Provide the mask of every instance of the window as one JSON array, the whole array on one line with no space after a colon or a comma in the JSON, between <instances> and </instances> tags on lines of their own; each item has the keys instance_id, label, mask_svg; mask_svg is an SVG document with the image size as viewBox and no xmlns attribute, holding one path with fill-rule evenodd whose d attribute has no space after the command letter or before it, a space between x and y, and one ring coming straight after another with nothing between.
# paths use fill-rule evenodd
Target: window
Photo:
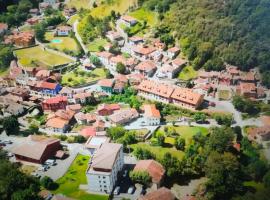
<instances>
[{"instance_id":1,"label":"window","mask_svg":"<svg viewBox=\"0 0 270 200\"><path fill-rule=\"evenodd\" d=\"M103 181L103 183L106 183L106 181Z\"/></svg>"},{"instance_id":2,"label":"window","mask_svg":"<svg viewBox=\"0 0 270 200\"><path fill-rule=\"evenodd\" d=\"M107 177L103 176L103 180L104 179Z\"/></svg>"}]
</instances>

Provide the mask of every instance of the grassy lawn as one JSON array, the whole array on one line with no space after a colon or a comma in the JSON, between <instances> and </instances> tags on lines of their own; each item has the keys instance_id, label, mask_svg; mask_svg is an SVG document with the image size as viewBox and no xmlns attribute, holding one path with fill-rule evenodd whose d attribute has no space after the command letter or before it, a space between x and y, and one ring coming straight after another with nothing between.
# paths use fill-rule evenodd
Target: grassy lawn
<instances>
[{"instance_id":1,"label":"grassy lawn","mask_svg":"<svg viewBox=\"0 0 270 200\"><path fill-rule=\"evenodd\" d=\"M193 136L199 132L200 132L204 135L207 135L208 133L208 129L204 127L186 126L166 126L168 130L168 132L175 132L179 135L185 139L187 144L190 144ZM165 143L174 144L174 138L170 137L166 137ZM162 128L160 130L164 131L164 127L160 127Z\"/></svg>"},{"instance_id":2,"label":"grassy lawn","mask_svg":"<svg viewBox=\"0 0 270 200\"><path fill-rule=\"evenodd\" d=\"M229 100L231 95L230 96L230 91L228 90L219 90L218 93L218 98L221 100Z\"/></svg>"},{"instance_id":3,"label":"grassy lawn","mask_svg":"<svg viewBox=\"0 0 270 200\"><path fill-rule=\"evenodd\" d=\"M46 32L45 37L46 40L49 41L48 46L52 48L56 48L58 50L62 51L66 50L77 51L79 50L79 48L76 42L73 38L69 37L55 37L53 32ZM61 40L61 42L59 43L53 43L52 40L54 39Z\"/></svg>"},{"instance_id":4,"label":"grassy lawn","mask_svg":"<svg viewBox=\"0 0 270 200\"><path fill-rule=\"evenodd\" d=\"M252 181L247 181L242 184L247 187L252 187L257 191L264 190L265 188L263 183Z\"/></svg>"},{"instance_id":5,"label":"grassy lawn","mask_svg":"<svg viewBox=\"0 0 270 200\"><path fill-rule=\"evenodd\" d=\"M18 58L20 63L25 67L34 67L39 66L41 67L52 68L53 66L68 63L73 62L73 60L69 59L69 58L54 54L54 53L44 50L40 46L36 46L34 47L28 48L15 51L14 52Z\"/></svg>"},{"instance_id":6,"label":"grassy lawn","mask_svg":"<svg viewBox=\"0 0 270 200\"><path fill-rule=\"evenodd\" d=\"M187 66L179 73L178 78L178 79L185 80L190 80L197 77L197 71L195 70L194 69L192 66Z\"/></svg>"},{"instance_id":7,"label":"grassy lawn","mask_svg":"<svg viewBox=\"0 0 270 200\"><path fill-rule=\"evenodd\" d=\"M141 138L139 139L143 139L149 131L148 129L139 129L135 130L136 137Z\"/></svg>"},{"instance_id":8,"label":"grassy lawn","mask_svg":"<svg viewBox=\"0 0 270 200\"><path fill-rule=\"evenodd\" d=\"M156 13L151 11L149 11L143 8L139 8L141 9L138 9L128 14L129 15L135 18L140 21L144 21L145 20L149 26L154 26L156 23L157 22L156 17Z\"/></svg>"},{"instance_id":9,"label":"grassy lawn","mask_svg":"<svg viewBox=\"0 0 270 200\"><path fill-rule=\"evenodd\" d=\"M67 22L68 25L73 25L74 24L76 20L80 20L80 18L78 14L74 14L76 15L71 16L69 20Z\"/></svg>"},{"instance_id":10,"label":"grassy lawn","mask_svg":"<svg viewBox=\"0 0 270 200\"><path fill-rule=\"evenodd\" d=\"M103 38L99 38L95 39L93 42L89 42L91 43L87 45L88 50L91 52L97 52L99 51L98 47L99 49L99 46L104 46L108 44L107 40Z\"/></svg>"},{"instance_id":11,"label":"grassy lawn","mask_svg":"<svg viewBox=\"0 0 270 200\"><path fill-rule=\"evenodd\" d=\"M69 72L63 75L61 84L62 83L63 85L72 86L76 86L76 85L88 83L94 81L99 80L106 77L106 74L103 68L97 68L92 71L87 72L79 69L78 70L77 69L78 73L75 73L75 71Z\"/></svg>"},{"instance_id":12,"label":"grassy lawn","mask_svg":"<svg viewBox=\"0 0 270 200\"><path fill-rule=\"evenodd\" d=\"M74 7L79 10L81 8L89 9L92 5L91 6L91 2L94 2L91 0L68 0L67 3L68 1L67 5L69 8Z\"/></svg>"},{"instance_id":13,"label":"grassy lawn","mask_svg":"<svg viewBox=\"0 0 270 200\"><path fill-rule=\"evenodd\" d=\"M176 150L177 149L172 148L156 146L152 146L148 144L144 143L136 143L138 144L133 144L129 146L133 149L135 149L139 147L143 149L147 149L153 153L158 160L162 160L162 157L163 159L165 153L171 153L171 154L179 159L182 159L184 155L184 152Z\"/></svg>"},{"instance_id":14,"label":"grassy lawn","mask_svg":"<svg viewBox=\"0 0 270 200\"><path fill-rule=\"evenodd\" d=\"M86 174L85 173L87 169L88 165L89 157L87 156L81 155L79 154L73 162L65 175L56 181L59 185L59 187L57 190L53 191L53 193L58 194L62 194L66 196L80 200L107 200L109 196L105 196L85 193L87 192L78 189L81 184L87 184Z\"/></svg>"},{"instance_id":15,"label":"grassy lawn","mask_svg":"<svg viewBox=\"0 0 270 200\"><path fill-rule=\"evenodd\" d=\"M105 1L104 0L102 4L100 4L101 0L99 0L98 3L98 7L91 9L91 14L93 17L97 17L101 18L110 15L111 11L114 10L118 12L123 13L128 10L129 6L133 6L137 1L138 0L128 0L130 1L123 0Z\"/></svg>"}]
</instances>

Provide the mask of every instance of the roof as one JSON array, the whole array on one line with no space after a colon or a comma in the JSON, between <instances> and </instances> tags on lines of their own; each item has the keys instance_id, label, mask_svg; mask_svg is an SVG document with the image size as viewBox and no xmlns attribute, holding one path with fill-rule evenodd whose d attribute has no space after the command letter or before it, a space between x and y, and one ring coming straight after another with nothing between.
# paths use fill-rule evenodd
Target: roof
<instances>
[{"instance_id":1,"label":"roof","mask_svg":"<svg viewBox=\"0 0 270 200\"><path fill-rule=\"evenodd\" d=\"M128 22L136 21L138 20L133 17L126 15L123 16L121 16L121 19Z\"/></svg>"},{"instance_id":2,"label":"roof","mask_svg":"<svg viewBox=\"0 0 270 200\"><path fill-rule=\"evenodd\" d=\"M177 66L181 66L187 63L187 61L183 59L179 58L177 58L173 60L172 63L172 64Z\"/></svg>"},{"instance_id":3,"label":"roof","mask_svg":"<svg viewBox=\"0 0 270 200\"><path fill-rule=\"evenodd\" d=\"M139 160L134 169L134 171L147 171L152 179L152 182L157 183L159 183L162 179L165 173L165 170L161 164L154 160Z\"/></svg>"},{"instance_id":4,"label":"roof","mask_svg":"<svg viewBox=\"0 0 270 200\"><path fill-rule=\"evenodd\" d=\"M139 115L136 109L133 108L129 109L125 109L117 111L108 118L114 123L122 123L122 122L127 120L131 120L138 117Z\"/></svg>"},{"instance_id":5,"label":"roof","mask_svg":"<svg viewBox=\"0 0 270 200\"><path fill-rule=\"evenodd\" d=\"M8 25L4 23L0 23L0 30L2 31L8 29Z\"/></svg>"},{"instance_id":6,"label":"roof","mask_svg":"<svg viewBox=\"0 0 270 200\"><path fill-rule=\"evenodd\" d=\"M60 195L54 195L52 199L50 200L74 200L74 199Z\"/></svg>"},{"instance_id":7,"label":"roof","mask_svg":"<svg viewBox=\"0 0 270 200\"><path fill-rule=\"evenodd\" d=\"M106 170L111 171L119 153L121 148L122 148L122 144L110 143L104 143L96 152L92 160L92 163L91 168L97 171L102 170Z\"/></svg>"},{"instance_id":8,"label":"roof","mask_svg":"<svg viewBox=\"0 0 270 200\"><path fill-rule=\"evenodd\" d=\"M82 92L84 93L78 93L73 96L74 99L84 99L88 97L91 97L92 93Z\"/></svg>"},{"instance_id":9,"label":"roof","mask_svg":"<svg viewBox=\"0 0 270 200\"><path fill-rule=\"evenodd\" d=\"M14 154L19 155L37 160L41 159L41 158L45 151L48 146L54 143L57 143L61 140L54 138L48 138L43 136L39 136L29 135L22 145L20 145L14 148L12 151Z\"/></svg>"},{"instance_id":10,"label":"roof","mask_svg":"<svg viewBox=\"0 0 270 200\"><path fill-rule=\"evenodd\" d=\"M49 77L50 75L50 71L48 70L39 70L36 74L35 76L38 77L42 78L43 77Z\"/></svg>"},{"instance_id":11,"label":"roof","mask_svg":"<svg viewBox=\"0 0 270 200\"><path fill-rule=\"evenodd\" d=\"M125 64L126 60L126 58L125 58L121 55L116 55L118 56L111 57L110 62L116 63L120 63Z\"/></svg>"},{"instance_id":12,"label":"roof","mask_svg":"<svg viewBox=\"0 0 270 200\"><path fill-rule=\"evenodd\" d=\"M113 111L118 110L121 108L119 104L100 104L97 109L98 112L102 110L109 110Z\"/></svg>"},{"instance_id":13,"label":"roof","mask_svg":"<svg viewBox=\"0 0 270 200\"><path fill-rule=\"evenodd\" d=\"M241 82L239 86L239 88L241 91L241 93L255 93L256 91L256 87L255 83L249 83Z\"/></svg>"},{"instance_id":14,"label":"roof","mask_svg":"<svg viewBox=\"0 0 270 200\"><path fill-rule=\"evenodd\" d=\"M143 55L148 55L157 50L156 49L156 48L152 46L145 46L139 45L133 48L134 53L135 52Z\"/></svg>"},{"instance_id":15,"label":"roof","mask_svg":"<svg viewBox=\"0 0 270 200\"><path fill-rule=\"evenodd\" d=\"M255 81L256 80L255 75L253 72L247 72L249 73L242 74L241 79L241 80L248 81Z\"/></svg>"},{"instance_id":16,"label":"roof","mask_svg":"<svg viewBox=\"0 0 270 200\"><path fill-rule=\"evenodd\" d=\"M73 94L74 92L72 88L68 87L63 87L59 93L62 94Z\"/></svg>"},{"instance_id":17,"label":"roof","mask_svg":"<svg viewBox=\"0 0 270 200\"><path fill-rule=\"evenodd\" d=\"M101 51L103 52L99 52L95 54L99 57L110 59L112 56L113 58L113 54L109 52L105 51Z\"/></svg>"},{"instance_id":18,"label":"roof","mask_svg":"<svg viewBox=\"0 0 270 200\"><path fill-rule=\"evenodd\" d=\"M69 120L63 119L59 117L54 117L49 119L48 120L46 124L46 127L58 128L62 128L61 129L65 127L67 124L68 126Z\"/></svg>"},{"instance_id":19,"label":"roof","mask_svg":"<svg viewBox=\"0 0 270 200\"><path fill-rule=\"evenodd\" d=\"M193 90L188 88L186 88L176 87L171 96L171 98L179 101L187 103L193 105L197 105L199 101L200 102L203 97L204 96L198 93L193 92Z\"/></svg>"},{"instance_id":20,"label":"roof","mask_svg":"<svg viewBox=\"0 0 270 200\"><path fill-rule=\"evenodd\" d=\"M40 87L45 89L49 89L53 90L56 89L57 85L59 84L55 83L52 83L44 81L43 83L42 81Z\"/></svg>"},{"instance_id":21,"label":"roof","mask_svg":"<svg viewBox=\"0 0 270 200\"><path fill-rule=\"evenodd\" d=\"M145 92L152 93L165 98L170 98L170 97L173 92L174 88L172 86L168 85L153 81L149 80L143 80L139 86L138 87L139 90L141 90Z\"/></svg>"},{"instance_id":22,"label":"roof","mask_svg":"<svg viewBox=\"0 0 270 200\"><path fill-rule=\"evenodd\" d=\"M135 68L135 70L146 71L146 72L154 70L157 68L154 62L147 60L149 61L144 61L138 64Z\"/></svg>"},{"instance_id":23,"label":"roof","mask_svg":"<svg viewBox=\"0 0 270 200\"><path fill-rule=\"evenodd\" d=\"M81 135L86 138L89 138L91 136L95 136L96 135L96 131L95 127L91 126L89 127L84 128L80 131L80 135Z\"/></svg>"},{"instance_id":24,"label":"roof","mask_svg":"<svg viewBox=\"0 0 270 200\"><path fill-rule=\"evenodd\" d=\"M143 105L143 109L145 113L145 116L148 117L161 118L160 112L157 108L156 110L156 106L153 104L149 104L151 105Z\"/></svg>"},{"instance_id":25,"label":"roof","mask_svg":"<svg viewBox=\"0 0 270 200\"><path fill-rule=\"evenodd\" d=\"M169 48L168 51L168 52L173 53L179 52L181 50L177 47L171 47L173 48Z\"/></svg>"},{"instance_id":26,"label":"roof","mask_svg":"<svg viewBox=\"0 0 270 200\"><path fill-rule=\"evenodd\" d=\"M104 143L106 143L110 141L110 138L109 138L105 136L90 136L86 143L85 142L85 147L88 148L98 148Z\"/></svg>"},{"instance_id":27,"label":"roof","mask_svg":"<svg viewBox=\"0 0 270 200\"><path fill-rule=\"evenodd\" d=\"M103 79L99 81L98 84L99 85L102 87L113 87L114 81L113 79Z\"/></svg>"},{"instance_id":28,"label":"roof","mask_svg":"<svg viewBox=\"0 0 270 200\"><path fill-rule=\"evenodd\" d=\"M71 120L75 114L75 112L71 110L57 110L55 114L55 116L59 117L66 120Z\"/></svg>"},{"instance_id":29,"label":"roof","mask_svg":"<svg viewBox=\"0 0 270 200\"><path fill-rule=\"evenodd\" d=\"M57 30L64 31L68 31L72 30L72 27L68 26L59 26L58 25Z\"/></svg>"},{"instance_id":30,"label":"roof","mask_svg":"<svg viewBox=\"0 0 270 200\"><path fill-rule=\"evenodd\" d=\"M155 191L151 192L150 192L144 196L138 198L140 199L137 200L174 200L175 198L174 194L168 189L164 187L162 187Z\"/></svg>"},{"instance_id":31,"label":"roof","mask_svg":"<svg viewBox=\"0 0 270 200\"><path fill-rule=\"evenodd\" d=\"M69 105L65 108L68 110L76 111L81 109L83 107L79 104L71 104L73 105Z\"/></svg>"},{"instance_id":32,"label":"roof","mask_svg":"<svg viewBox=\"0 0 270 200\"><path fill-rule=\"evenodd\" d=\"M133 36L129 38L129 40L134 42L143 41L144 40L143 37L135 36Z\"/></svg>"},{"instance_id":33,"label":"roof","mask_svg":"<svg viewBox=\"0 0 270 200\"><path fill-rule=\"evenodd\" d=\"M61 102L67 102L67 97L65 96L56 96L58 97L54 97L47 99L44 100L43 103L48 104L57 104Z\"/></svg>"}]
</instances>

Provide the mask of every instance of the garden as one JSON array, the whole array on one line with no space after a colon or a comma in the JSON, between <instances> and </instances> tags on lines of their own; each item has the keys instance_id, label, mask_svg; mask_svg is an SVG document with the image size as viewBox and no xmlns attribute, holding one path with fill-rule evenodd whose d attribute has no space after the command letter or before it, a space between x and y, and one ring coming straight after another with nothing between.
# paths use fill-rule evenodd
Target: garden
<instances>
[{"instance_id":1,"label":"garden","mask_svg":"<svg viewBox=\"0 0 270 200\"><path fill-rule=\"evenodd\" d=\"M72 62L74 61L70 59L70 58L59 55L44 49L43 48L39 46L34 46L36 47L32 47L18 50L14 51L15 54L18 58L19 63L25 67L37 67L52 68L53 66L60 65Z\"/></svg>"},{"instance_id":2,"label":"garden","mask_svg":"<svg viewBox=\"0 0 270 200\"><path fill-rule=\"evenodd\" d=\"M81 69L77 69L67 73L63 75L61 83L62 85L69 86L71 87L88 83L102 79L106 77L106 70L103 68L97 68L91 71L86 71Z\"/></svg>"},{"instance_id":3,"label":"garden","mask_svg":"<svg viewBox=\"0 0 270 200\"><path fill-rule=\"evenodd\" d=\"M107 200L108 196L103 195L99 195L86 193L86 192L79 189L79 187L82 183L83 185L87 184L87 180L85 172L86 172L88 166L89 156L85 156L79 154L75 159L68 170L65 175L56 181L56 183L60 186L52 193L56 194L62 194L69 197L80 200Z\"/></svg>"},{"instance_id":4,"label":"garden","mask_svg":"<svg viewBox=\"0 0 270 200\"><path fill-rule=\"evenodd\" d=\"M179 73L178 78L178 79L188 81L186 80L190 80L193 79L197 77L197 71L191 66L187 66Z\"/></svg>"}]
</instances>

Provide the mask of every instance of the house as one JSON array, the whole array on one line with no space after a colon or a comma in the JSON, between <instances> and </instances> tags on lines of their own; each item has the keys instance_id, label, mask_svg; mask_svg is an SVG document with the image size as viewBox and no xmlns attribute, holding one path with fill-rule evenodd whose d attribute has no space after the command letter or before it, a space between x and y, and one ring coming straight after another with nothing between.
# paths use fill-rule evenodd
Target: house
<instances>
[{"instance_id":1,"label":"house","mask_svg":"<svg viewBox=\"0 0 270 200\"><path fill-rule=\"evenodd\" d=\"M166 78L164 77L171 79L175 78L181 70L182 68L179 66L175 66L168 64L164 65L160 68L159 74L158 72L157 76L160 77L162 77Z\"/></svg>"},{"instance_id":2,"label":"house","mask_svg":"<svg viewBox=\"0 0 270 200\"><path fill-rule=\"evenodd\" d=\"M43 80L45 80L50 77L51 74L49 70L42 69L44 70L39 70L35 75L36 79L40 81Z\"/></svg>"},{"instance_id":3,"label":"house","mask_svg":"<svg viewBox=\"0 0 270 200\"><path fill-rule=\"evenodd\" d=\"M109 121L113 124L118 125L122 125L130 122L135 119L139 117L139 115L136 109L132 108L133 109L125 109L114 112L115 113L109 116Z\"/></svg>"},{"instance_id":4,"label":"house","mask_svg":"<svg viewBox=\"0 0 270 200\"><path fill-rule=\"evenodd\" d=\"M14 44L17 46L22 47L27 47L34 44L35 43L34 34L32 31L23 31L25 32L21 32L15 33L12 35L7 36L5 39L5 43L9 43Z\"/></svg>"},{"instance_id":5,"label":"house","mask_svg":"<svg viewBox=\"0 0 270 200\"><path fill-rule=\"evenodd\" d=\"M46 123L46 128L54 132L58 132L63 133L67 132L67 131L70 127L70 125L73 120L73 118L75 114L75 112L70 110L58 110L57 112L53 114L48 116L48 119Z\"/></svg>"},{"instance_id":6,"label":"house","mask_svg":"<svg viewBox=\"0 0 270 200\"><path fill-rule=\"evenodd\" d=\"M68 26L58 26L56 30L56 35L59 36L67 36L71 33L72 29L72 27Z\"/></svg>"},{"instance_id":7,"label":"house","mask_svg":"<svg viewBox=\"0 0 270 200\"><path fill-rule=\"evenodd\" d=\"M133 36L129 38L128 39L129 43L131 46L136 45L138 45L144 43L144 39L141 37L137 36Z\"/></svg>"},{"instance_id":8,"label":"house","mask_svg":"<svg viewBox=\"0 0 270 200\"><path fill-rule=\"evenodd\" d=\"M107 116L112 114L116 111L121 109L119 108L121 108L119 104L100 104L97 109L97 111L98 115L103 116Z\"/></svg>"},{"instance_id":9,"label":"house","mask_svg":"<svg viewBox=\"0 0 270 200\"><path fill-rule=\"evenodd\" d=\"M263 88L259 87L257 88L255 84L256 83L246 82L240 82L240 83L236 88L236 93L239 95L241 95L247 98L261 98L265 97L265 93Z\"/></svg>"},{"instance_id":10,"label":"house","mask_svg":"<svg viewBox=\"0 0 270 200\"><path fill-rule=\"evenodd\" d=\"M26 20L26 22L30 25L34 25L40 22L38 21L41 20L37 17L33 17Z\"/></svg>"},{"instance_id":11,"label":"house","mask_svg":"<svg viewBox=\"0 0 270 200\"><path fill-rule=\"evenodd\" d=\"M145 60L150 59L152 54L156 51L156 48L152 46L140 45L136 45L138 46L133 47L131 52L132 56L134 56L138 58L140 60Z\"/></svg>"},{"instance_id":12,"label":"house","mask_svg":"<svg viewBox=\"0 0 270 200\"><path fill-rule=\"evenodd\" d=\"M75 104L83 104L83 105L91 101L92 97L92 93L88 92L81 92L83 93L78 93L73 95L73 99Z\"/></svg>"},{"instance_id":13,"label":"house","mask_svg":"<svg viewBox=\"0 0 270 200\"><path fill-rule=\"evenodd\" d=\"M43 136L29 135L23 142L21 145L15 147L12 151L12 153L14 153L16 159L20 161L33 162L31 163L43 164L47 159L52 158L61 147L60 140L58 139L52 138L48 138Z\"/></svg>"},{"instance_id":14,"label":"house","mask_svg":"<svg viewBox=\"0 0 270 200\"><path fill-rule=\"evenodd\" d=\"M111 142L110 141L110 138L109 138L105 136L90 136L86 142L85 145L84 145L86 149L88 149L91 153L92 156L94 152L102 146L102 144L107 143Z\"/></svg>"},{"instance_id":15,"label":"house","mask_svg":"<svg viewBox=\"0 0 270 200\"><path fill-rule=\"evenodd\" d=\"M270 139L270 126L268 123L268 125L260 127L249 128L248 131L248 139L254 141L259 142L257 143L261 143L265 141L269 141Z\"/></svg>"},{"instance_id":16,"label":"house","mask_svg":"<svg viewBox=\"0 0 270 200\"><path fill-rule=\"evenodd\" d=\"M105 129L105 122L103 120L97 119L94 123L93 125L95 128L97 132L103 132Z\"/></svg>"},{"instance_id":17,"label":"house","mask_svg":"<svg viewBox=\"0 0 270 200\"><path fill-rule=\"evenodd\" d=\"M148 105L150 104L146 105L143 105L142 111L143 109L144 113L145 124L149 126L158 125L160 124L160 120L161 118L160 111L156 108L157 107L153 104Z\"/></svg>"},{"instance_id":18,"label":"house","mask_svg":"<svg viewBox=\"0 0 270 200\"><path fill-rule=\"evenodd\" d=\"M114 80L112 79L103 79L99 81L98 84L102 90L103 91L107 93L112 93L113 91Z\"/></svg>"},{"instance_id":19,"label":"house","mask_svg":"<svg viewBox=\"0 0 270 200\"><path fill-rule=\"evenodd\" d=\"M42 199L46 200L50 200L53 196L54 195L49 192L51 191L45 190L41 190L38 194Z\"/></svg>"},{"instance_id":20,"label":"house","mask_svg":"<svg viewBox=\"0 0 270 200\"><path fill-rule=\"evenodd\" d=\"M171 47L173 48L169 48L167 51L167 56L171 59L175 58L180 52L180 49L177 47Z\"/></svg>"},{"instance_id":21,"label":"house","mask_svg":"<svg viewBox=\"0 0 270 200\"><path fill-rule=\"evenodd\" d=\"M164 187L162 187L157 190L150 192L145 195L138 198L138 200L174 200L176 199L174 195L171 191L171 190L168 189Z\"/></svg>"},{"instance_id":22,"label":"house","mask_svg":"<svg viewBox=\"0 0 270 200\"><path fill-rule=\"evenodd\" d=\"M66 108L66 110L70 110L76 112L74 113L79 113L82 108L83 107L79 104L70 104L72 105L67 105Z\"/></svg>"},{"instance_id":23,"label":"house","mask_svg":"<svg viewBox=\"0 0 270 200\"><path fill-rule=\"evenodd\" d=\"M172 59L171 65L174 67L179 67L183 68L187 63L187 60L181 58L177 58L173 60Z\"/></svg>"},{"instance_id":24,"label":"house","mask_svg":"<svg viewBox=\"0 0 270 200\"><path fill-rule=\"evenodd\" d=\"M117 93L118 94L123 93L124 89L126 84L123 82L119 81L115 81L115 83L113 89L113 93Z\"/></svg>"},{"instance_id":25,"label":"house","mask_svg":"<svg viewBox=\"0 0 270 200\"><path fill-rule=\"evenodd\" d=\"M120 45L122 45L124 41L124 39L119 32L112 31L108 31L106 35L107 38L112 42L116 42Z\"/></svg>"},{"instance_id":26,"label":"house","mask_svg":"<svg viewBox=\"0 0 270 200\"><path fill-rule=\"evenodd\" d=\"M242 73L240 77L241 81L241 82L250 83L256 83L257 80L256 79L255 73L253 72L248 72L246 73Z\"/></svg>"},{"instance_id":27,"label":"house","mask_svg":"<svg viewBox=\"0 0 270 200\"><path fill-rule=\"evenodd\" d=\"M88 139L89 137L94 136L96 135L96 131L95 127L91 126L90 127L86 127L84 128L79 132L80 134L81 135L86 138Z\"/></svg>"},{"instance_id":28,"label":"house","mask_svg":"<svg viewBox=\"0 0 270 200\"><path fill-rule=\"evenodd\" d=\"M127 75L128 79L130 85L139 85L145 78L145 76L139 73L134 73Z\"/></svg>"},{"instance_id":29,"label":"house","mask_svg":"<svg viewBox=\"0 0 270 200\"><path fill-rule=\"evenodd\" d=\"M109 64L110 62L110 67L114 70L116 71L116 67L118 63L121 63L125 65L126 61L126 57L125 59L124 56L120 55L115 56L111 57L110 61Z\"/></svg>"},{"instance_id":30,"label":"house","mask_svg":"<svg viewBox=\"0 0 270 200\"><path fill-rule=\"evenodd\" d=\"M120 20L122 20L120 21L126 25L126 26L130 27L136 25L138 23L137 19L134 18L130 16L126 15L122 16L121 16Z\"/></svg>"},{"instance_id":31,"label":"house","mask_svg":"<svg viewBox=\"0 0 270 200\"><path fill-rule=\"evenodd\" d=\"M145 61L144 61L138 64L135 68L135 72L142 74L142 75L150 77L154 75L154 74L157 69L157 68L154 62L153 62L149 60Z\"/></svg>"},{"instance_id":32,"label":"house","mask_svg":"<svg viewBox=\"0 0 270 200\"><path fill-rule=\"evenodd\" d=\"M77 8L73 7L71 8L65 8L64 11L65 16L69 17L75 14L77 10L75 9Z\"/></svg>"},{"instance_id":33,"label":"house","mask_svg":"<svg viewBox=\"0 0 270 200\"><path fill-rule=\"evenodd\" d=\"M162 182L165 175L165 170L163 166L158 162L154 160L139 160L134 169L135 173L137 171L145 171L148 173L152 180L153 185L157 186L157 188L161 186L160 185Z\"/></svg>"},{"instance_id":34,"label":"house","mask_svg":"<svg viewBox=\"0 0 270 200\"><path fill-rule=\"evenodd\" d=\"M8 25L4 23L0 23L0 35L4 34L4 32L5 34L8 29Z\"/></svg>"},{"instance_id":35,"label":"house","mask_svg":"<svg viewBox=\"0 0 270 200\"><path fill-rule=\"evenodd\" d=\"M110 60L113 56L113 54L107 51L104 51L96 53L96 55L100 60L103 65L108 66L110 64Z\"/></svg>"},{"instance_id":36,"label":"house","mask_svg":"<svg viewBox=\"0 0 270 200\"><path fill-rule=\"evenodd\" d=\"M61 96L65 96L66 97L70 100L71 99L73 99L73 94L74 96L75 92L72 88L68 87L63 87L59 93Z\"/></svg>"},{"instance_id":37,"label":"house","mask_svg":"<svg viewBox=\"0 0 270 200\"><path fill-rule=\"evenodd\" d=\"M54 96L58 94L62 88L60 84L56 83L52 83L45 81L41 82L41 83L39 87L41 89L41 93L44 95L49 96Z\"/></svg>"},{"instance_id":38,"label":"house","mask_svg":"<svg viewBox=\"0 0 270 200\"><path fill-rule=\"evenodd\" d=\"M80 125L93 124L95 121L96 123L97 118L96 115L88 113L85 114L81 112L79 112L74 115L74 116L78 124Z\"/></svg>"},{"instance_id":39,"label":"house","mask_svg":"<svg viewBox=\"0 0 270 200\"><path fill-rule=\"evenodd\" d=\"M11 89L9 92L10 94L18 97L22 100L20 101L24 101L29 99L29 94L30 94L28 89L24 88L14 87L16 88Z\"/></svg>"},{"instance_id":40,"label":"house","mask_svg":"<svg viewBox=\"0 0 270 200\"><path fill-rule=\"evenodd\" d=\"M56 96L58 97L54 97L44 100L42 103L42 107L43 111L56 111L62 109L66 109L67 103L68 105L67 97L63 96Z\"/></svg>"},{"instance_id":41,"label":"house","mask_svg":"<svg viewBox=\"0 0 270 200\"><path fill-rule=\"evenodd\" d=\"M147 80L143 80L137 87L138 93L138 95L148 99L165 103L170 103L171 101L171 94L173 93L174 89L172 86L165 84L160 83L155 81L151 81L146 79Z\"/></svg>"},{"instance_id":42,"label":"house","mask_svg":"<svg viewBox=\"0 0 270 200\"><path fill-rule=\"evenodd\" d=\"M194 92L193 91L193 90L188 88L176 87L171 95L171 99L172 103L178 106L193 110L197 109L203 102L204 100L204 95Z\"/></svg>"},{"instance_id":43,"label":"house","mask_svg":"<svg viewBox=\"0 0 270 200\"><path fill-rule=\"evenodd\" d=\"M110 194L112 191L117 181L118 176L118 172L122 170L124 163L123 146L122 144L110 143L103 143L100 148L96 150L94 155L91 160L90 164L86 172L86 174L88 182L88 189L91 191L98 192L102 192Z\"/></svg>"},{"instance_id":44,"label":"house","mask_svg":"<svg viewBox=\"0 0 270 200\"><path fill-rule=\"evenodd\" d=\"M23 114L25 110L24 106L18 103L14 102L9 102L9 103L6 109L4 109L6 114L7 112L8 114L16 116L19 115Z\"/></svg>"}]
</instances>

